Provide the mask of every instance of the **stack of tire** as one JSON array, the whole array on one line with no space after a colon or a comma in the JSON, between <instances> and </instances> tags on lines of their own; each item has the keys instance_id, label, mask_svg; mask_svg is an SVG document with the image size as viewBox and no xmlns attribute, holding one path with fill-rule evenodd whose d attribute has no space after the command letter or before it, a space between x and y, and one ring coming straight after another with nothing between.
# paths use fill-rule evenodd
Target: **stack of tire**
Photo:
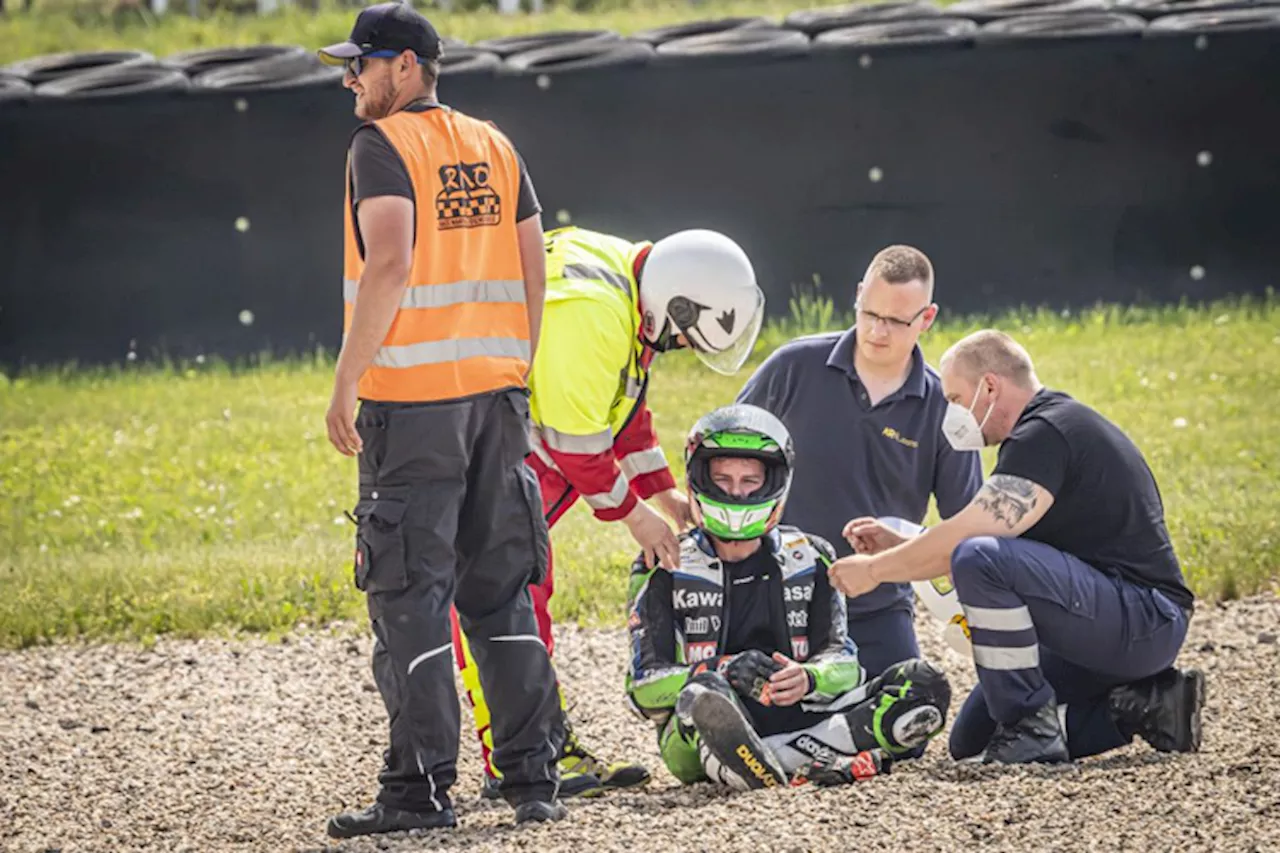
<instances>
[{"instance_id":1,"label":"stack of tire","mask_svg":"<svg viewBox=\"0 0 1280 853\"><path fill-rule=\"evenodd\" d=\"M343 76L341 69L321 64L312 50L292 45L256 45L184 52L160 59L143 51L107 51L42 55L0 67L0 101L103 98L146 93L183 93L203 91L281 89L312 85L332 85Z\"/></svg>"}]
</instances>

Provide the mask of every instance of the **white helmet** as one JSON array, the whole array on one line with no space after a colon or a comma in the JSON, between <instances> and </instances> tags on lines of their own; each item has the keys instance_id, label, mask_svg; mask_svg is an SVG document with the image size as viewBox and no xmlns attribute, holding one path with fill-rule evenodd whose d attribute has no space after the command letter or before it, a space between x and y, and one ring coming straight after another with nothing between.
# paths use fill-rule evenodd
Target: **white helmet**
<instances>
[{"instance_id":1,"label":"white helmet","mask_svg":"<svg viewBox=\"0 0 1280 853\"><path fill-rule=\"evenodd\" d=\"M640 276L640 301L643 314L642 338L660 352L674 347L676 334L684 334L697 357L712 369L727 376L736 372L750 355L763 320L765 298L756 283L753 268L745 252L730 238L714 231L697 229L678 232L657 241L646 259Z\"/></svg>"}]
</instances>

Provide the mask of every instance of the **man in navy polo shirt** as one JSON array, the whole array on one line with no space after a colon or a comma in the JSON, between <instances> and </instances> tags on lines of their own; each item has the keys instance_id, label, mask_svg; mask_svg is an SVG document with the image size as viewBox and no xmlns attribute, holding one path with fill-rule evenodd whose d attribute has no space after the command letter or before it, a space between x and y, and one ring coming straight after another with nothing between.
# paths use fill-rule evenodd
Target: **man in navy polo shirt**
<instances>
[{"instance_id":1,"label":"man in navy polo shirt","mask_svg":"<svg viewBox=\"0 0 1280 853\"><path fill-rule=\"evenodd\" d=\"M963 509L983 485L979 453L953 450L940 430L947 407L938 374L925 363L917 341L933 322L939 308L933 302L933 268L927 257L915 248L895 244L876 254L857 289L855 326L847 330L798 338L775 351L746 383L737 400L762 407L781 419L794 438L797 451L793 488L782 520L824 537L843 556L853 553L841 532L848 520L862 516L895 516L922 523L932 494L944 519ZM899 661L920 656L913 625L913 596L908 584L883 584L869 594L848 601L849 633L859 648L859 659L872 678Z\"/></svg>"}]
</instances>

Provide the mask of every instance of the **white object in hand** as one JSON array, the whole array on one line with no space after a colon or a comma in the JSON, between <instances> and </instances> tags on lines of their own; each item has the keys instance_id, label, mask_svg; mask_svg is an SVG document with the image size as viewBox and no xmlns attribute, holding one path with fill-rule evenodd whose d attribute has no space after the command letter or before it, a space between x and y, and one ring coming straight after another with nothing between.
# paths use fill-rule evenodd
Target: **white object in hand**
<instances>
[{"instance_id":1,"label":"white object in hand","mask_svg":"<svg viewBox=\"0 0 1280 853\"><path fill-rule=\"evenodd\" d=\"M940 634L944 642L955 651L971 659L973 654L967 621L950 577L945 575L931 580L911 582L913 589L929 613L943 624ZM880 517L879 521L904 537L911 538L923 532L927 528L897 517Z\"/></svg>"}]
</instances>

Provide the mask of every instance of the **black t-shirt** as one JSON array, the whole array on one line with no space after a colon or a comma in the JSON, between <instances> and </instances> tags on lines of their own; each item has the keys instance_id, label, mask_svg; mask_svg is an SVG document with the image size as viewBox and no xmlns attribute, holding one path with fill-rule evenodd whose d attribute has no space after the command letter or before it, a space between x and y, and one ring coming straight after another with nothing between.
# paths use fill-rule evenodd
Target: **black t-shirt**
<instances>
[{"instance_id":1,"label":"black t-shirt","mask_svg":"<svg viewBox=\"0 0 1280 853\"><path fill-rule=\"evenodd\" d=\"M412 183L403 161L384 135L372 124L358 129L352 139L351 148L353 203L377 196L400 196L414 200ZM520 188L517 206L516 222L520 222L540 213L542 209L523 160L517 151L520 175ZM420 112L440 107L435 104L421 103L405 107L406 112Z\"/></svg>"},{"instance_id":2,"label":"black t-shirt","mask_svg":"<svg viewBox=\"0 0 1280 853\"><path fill-rule=\"evenodd\" d=\"M1000 448L993 474L1006 474L1030 480L1054 495L1054 504L1023 537L1043 543L1070 554L1104 572L1144 586L1158 588L1182 608L1192 608L1193 595L1187 587L1164 521L1162 500L1153 475L1138 448L1118 427L1089 407L1060 392L1043 389L1035 395Z\"/></svg>"},{"instance_id":3,"label":"black t-shirt","mask_svg":"<svg viewBox=\"0 0 1280 853\"><path fill-rule=\"evenodd\" d=\"M720 654L729 655L752 649L757 649L769 653L779 651L791 657L791 648L779 648L776 625L785 623L785 612L780 591L780 567L768 548L763 546L741 562L724 562L728 627Z\"/></svg>"}]
</instances>

